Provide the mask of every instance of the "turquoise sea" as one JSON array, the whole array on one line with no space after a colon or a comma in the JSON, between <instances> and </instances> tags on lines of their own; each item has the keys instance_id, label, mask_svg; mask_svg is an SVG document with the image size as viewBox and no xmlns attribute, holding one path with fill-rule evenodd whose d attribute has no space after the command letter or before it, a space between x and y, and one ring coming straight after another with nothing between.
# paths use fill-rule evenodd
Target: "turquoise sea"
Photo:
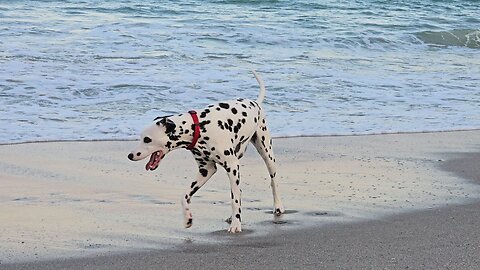
<instances>
[{"instance_id":1,"label":"turquoise sea","mask_svg":"<svg viewBox=\"0 0 480 270\"><path fill-rule=\"evenodd\" d=\"M369 0L347 1L340 0L310 1L210 0L144 1L124 0L112 1L0 1L0 143L46 140L133 139L156 116L203 108L209 104L238 97L257 98L258 86L249 70L254 68L262 75L267 87L265 106L274 136L430 131L480 128L480 1L401 1Z\"/></svg>"}]
</instances>

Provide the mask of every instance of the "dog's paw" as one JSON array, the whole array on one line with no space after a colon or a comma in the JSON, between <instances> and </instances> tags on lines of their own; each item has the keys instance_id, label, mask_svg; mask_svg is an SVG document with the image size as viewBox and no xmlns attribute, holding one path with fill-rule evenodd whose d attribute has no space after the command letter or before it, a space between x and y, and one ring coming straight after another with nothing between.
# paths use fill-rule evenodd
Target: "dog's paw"
<instances>
[{"instance_id":1,"label":"dog's paw","mask_svg":"<svg viewBox=\"0 0 480 270\"><path fill-rule=\"evenodd\" d=\"M228 230L229 233L237 233L241 232L241 225L240 221L239 221L235 219L236 220L232 220L231 224Z\"/></svg>"},{"instance_id":2,"label":"dog's paw","mask_svg":"<svg viewBox=\"0 0 480 270\"><path fill-rule=\"evenodd\" d=\"M285 211L285 210L283 206L284 205L278 205L280 206L275 206L275 207L273 211L274 215L278 216L282 215Z\"/></svg>"}]
</instances>

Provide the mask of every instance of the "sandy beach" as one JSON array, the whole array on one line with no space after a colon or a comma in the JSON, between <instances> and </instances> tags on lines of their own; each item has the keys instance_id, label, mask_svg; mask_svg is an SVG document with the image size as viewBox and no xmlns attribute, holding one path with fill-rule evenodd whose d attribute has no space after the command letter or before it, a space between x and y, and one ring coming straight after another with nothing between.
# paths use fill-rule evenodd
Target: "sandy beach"
<instances>
[{"instance_id":1,"label":"sandy beach","mask_svg":"<svg viewBox=\"0 0 480 270\"><path fill-rule=\"evenodd\" d=\"M271 213L272 201L267 172L259 156L250 149L242 162L244 205L244 233L230 236L226 231L227 225L223 220L229 215L229 188L225 172L219 172L196 195L192 201L194 224L191 229L182 229L180 198L195 173L195 163L189 152L179 150L168 155L155 172L144 172L144 161L135 163L128 161L126 156L135 143L130 141L100 142L62 142L34 143L0 146L0 244L0 269L166 269L190 267L231 269L235 268L422 269L476 269L480 255L480 239L476 226L479 222L479 153L480 131L472 131L354 136L277 138L273 141L279 166L279 186L288 213L276 220Z\"/></svg>"}]
</instances>

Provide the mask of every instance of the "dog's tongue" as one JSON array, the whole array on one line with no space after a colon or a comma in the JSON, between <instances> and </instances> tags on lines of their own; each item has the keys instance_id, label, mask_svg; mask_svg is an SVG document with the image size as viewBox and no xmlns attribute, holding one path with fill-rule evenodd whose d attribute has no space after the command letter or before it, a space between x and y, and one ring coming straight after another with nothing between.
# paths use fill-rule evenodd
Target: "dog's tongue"
<instances>
[{"instance_id":1,"label":"dog's tongue","mask_svg":"<svg viewBox=\"0 0 480 270\"><path fill-rule=\"evenodd\" d=\"M164 156L162 151L158 151L153 153L152 154L149 161L146 165L146 170L154 170L158 167L160 162L163 157Z\"/></svg>"}]
</instances>

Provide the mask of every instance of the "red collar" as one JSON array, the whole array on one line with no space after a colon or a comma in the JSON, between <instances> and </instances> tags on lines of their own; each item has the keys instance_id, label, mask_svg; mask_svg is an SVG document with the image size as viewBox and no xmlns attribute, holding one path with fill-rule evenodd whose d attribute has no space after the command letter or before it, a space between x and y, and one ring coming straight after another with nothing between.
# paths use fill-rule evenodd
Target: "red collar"
<instances>
[{"instance_id":1,"label":"red collar","mask_svg":"<svg viewBox=\"0 0 480 270\"><path fill-rule=\"evenodd\" d=\"M194 124L194 129L193 138L191 143L187 148L187 150L192 150L195 146L200 136L200 129L198 117L196 111L192 110L188 112L191 116Z\"/></svg>"}]
</instances>

